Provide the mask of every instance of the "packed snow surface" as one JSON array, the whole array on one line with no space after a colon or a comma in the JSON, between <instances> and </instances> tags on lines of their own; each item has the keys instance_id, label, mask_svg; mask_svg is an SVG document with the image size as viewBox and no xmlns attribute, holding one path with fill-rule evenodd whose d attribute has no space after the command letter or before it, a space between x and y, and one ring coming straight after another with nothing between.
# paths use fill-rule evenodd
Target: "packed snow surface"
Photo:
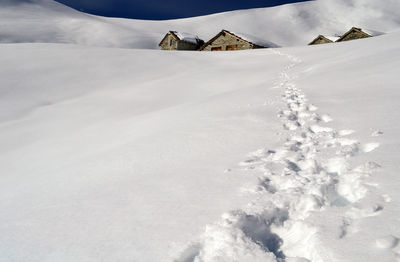
<instances>
[{"instance_id":1,"label":"packed snow surface","mask_svg":"<svg viewBox=\"0 0 400 262\"><path fill-rule=\"evenodd\" d=\"M0 45L0 261L164 261L169 262L254 261L305 262L400 261L400 179L399 175L400 135L399 81L400 55L397 9L398 1L323 1L316 1L271 8L240 11L188 19L158 22L103 18L84 14L48 0L16 1L1 1L0 16L0 40L9 43ZM197 31L207 36L219 32L229 21L236 31L256 32L281 45L304 45L321 33L345 32L352 26L374 28L387 34L367 39L315 46L305 46L231 52L175 52L114 48L118 47L153 48L169 30ZM263 31L265 22L273 20L275 24Z\"/></svg>"}]
</instances>

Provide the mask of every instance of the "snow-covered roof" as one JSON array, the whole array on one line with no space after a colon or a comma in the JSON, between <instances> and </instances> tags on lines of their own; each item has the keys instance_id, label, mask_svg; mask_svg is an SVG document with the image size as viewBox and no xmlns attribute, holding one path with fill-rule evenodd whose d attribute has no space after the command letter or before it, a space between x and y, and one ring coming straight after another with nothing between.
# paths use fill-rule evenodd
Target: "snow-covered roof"
<instances>
[{"instance_id":1,"label":"snow-covered roof","mask_svg":"<svg viewBox=\"0 0 400 262\"><path fill-rule=\"evenodd\" d=\"M239 32L235 32L227 31L247 41L259 46L266 47L280 47L274 43L258 37L244 33Z\"/></svg>"},{"instance_id":2,"label":"snow-covered roof","mask_svg":"<svg viewBox=\"0 0 400 262\"><path fill-rule=\"evenodd\" d=\"M197 36L189 33L174 31L170 31L175 34L179 39L180 40L191 43L196 44L200 41L200 38Z\"/></svg>"},{"instance_id":3,"label":"snow-covered roof","mask_svg":"<svg viewBox=\"0 0 400 262\"><path fill-rule=\"evenodd\" d=\"M355 31L361 32L366 34L370 36L375 36L382 35L383 33L378 31L372 30L367 30L355 27L353 27L343 35L337 40L337 42L341 42L345 37Z\"/></svg>"},{"instance_id":4,"label":"snow-covered roof","mask_svg":"<svg viewBox=\"0 0 400 262\"><path fill-rule=\"evenodd\" d=\"M323 36L326 38L332 41L332 42L336 42L340 37L341 36Z\"/></svg>"},{"instance_id":5,"label":"snow-covered roof","mask_svg":"<svg viewBox=\"0 0 400 262\"><path fill-rule=\"evenodd\" d=\"M376 36L383 35L384 33L379 31L368 29L363 29L361 30L368 34L372 36Z\"/></svg>"}]
</instances>

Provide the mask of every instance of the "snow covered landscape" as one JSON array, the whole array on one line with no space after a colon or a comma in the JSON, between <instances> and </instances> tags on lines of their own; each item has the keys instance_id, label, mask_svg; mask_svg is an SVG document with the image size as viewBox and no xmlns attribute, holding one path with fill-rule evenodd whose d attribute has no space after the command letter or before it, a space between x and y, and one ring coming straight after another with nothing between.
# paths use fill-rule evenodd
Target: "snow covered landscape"
<instances>
[{"instance_id":1,"label":"snow covered landscape","mask_svg":"<svg viewBox=\"0 0 400 262\"><path fill-rule=\"evenodd\" d=\"M154 21L99 17L76 11L51 0L0 1L0 261L36 262L49 261L154 261L177 262L264 261L295 262L400 261L400 84L400 2L396 0L319 0L267 8L243 10L178 20ZM282 47L230 52L158 51L158 43L169 30L188 32L208 40L222 29L248 33L275 43ZM347 42L307 46L310 41L320 34L331 36L344 33L353 26L381 32L379 36Z\"/></svg>"}]
</instances>

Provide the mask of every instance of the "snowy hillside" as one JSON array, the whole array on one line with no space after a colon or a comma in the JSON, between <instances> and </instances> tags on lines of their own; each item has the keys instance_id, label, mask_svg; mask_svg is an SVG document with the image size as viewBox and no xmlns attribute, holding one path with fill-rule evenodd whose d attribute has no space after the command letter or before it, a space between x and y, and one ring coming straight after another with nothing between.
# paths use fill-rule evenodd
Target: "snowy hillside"
<instances>
[{"instance_id":1,"label":"snowy hillside","mask_svg":"<svg viewBox=\"0 0 400 262\"><path fill-rule=\"evenodd\" d=\"M51 261L219 262L223 261L348 262L400 261L400 186L399 167L400 143L399 106L400 30L395 8L398 1L352 1L351 5L358 8L349 20L345 2L318 1L271 8L242 11L181 20L154 22L104 18L87 15L47 0L16 4L12 1L0 3L1 39L8 43L0 46L0 261L44 262ZM239 32L248 27L255 34L266 20L283 26L270 28L280 45L304 45L309 36L285 34L284 23L293 23L293 28L312 35L324 29L330 34L355 24L386 32L383 36L334 44L229 52L174 52L112 48L117 47L155 48L157 36L172 27L191 32L194 27L201 36L218 31L221 21L235 23ZM329 10L330 22L323 20L315 10ZM310 23L295 23L287 17L295 13L297 18Z\"/></svg>"},{"instance_id":2,"label":"snowy hillside","mask_svg":"<svg viewBox=\"0 0 400 262\"><path fill-rule=\"evenodd\" d=\"M230 12L187 19L160 21L147 21L111 18L107 18L90 15L76 11L51 0L1 0L0 5L0 42L34 42L73 43L94 46L151 49L158 49L158 44L168 30L176 30L195 34L207 41L213 37L222 29L245 33L259 37L282 46L288 46L305 45L320 34L329 35L343 34L353 26L384 32L389 32L399 27L400 23L398 12L400 5L399 0L385 0L384 4L376 0L320 0L287 5L270 8L263 8Z\"/></svg>"}]
</instances>

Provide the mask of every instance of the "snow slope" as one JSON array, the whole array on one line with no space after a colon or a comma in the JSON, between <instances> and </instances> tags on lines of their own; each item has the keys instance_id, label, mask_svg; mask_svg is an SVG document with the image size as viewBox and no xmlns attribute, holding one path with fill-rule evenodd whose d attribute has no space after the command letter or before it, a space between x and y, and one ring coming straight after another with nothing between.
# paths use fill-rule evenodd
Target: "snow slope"
<instances>
[{"instance_id":1,"label":"snow slope","mask_svg":"<svg viewBox=\"0 0 400 262\"><path fill-rule=\"evenodd\" d=\"M399 32L380 37L340 44L288 49L218 53L141 51L47 44L2 45L1 96L2 114L1 121L1 235L0 255L7 261L170 261L197 255L197 261L232 261L233 257L241 257L244 262L268 257L273 262L275 254L282 257L301 257L314 261L393 261L398 254L399 222L398 164L399 147L398 102ZM273 246L260 244L263 234L274 237ZM220 221L219 215L234 210ZM281 170L288 172L288 176L279 176Z\"/></svg>"},{"instance_id":2,"label":"snow slope","mask_svg":"<svg viewBox=\"0 0 400 262\"><path fill-rule=\"evenodd\" d=\"M158 51L142 51L45 44L1 45L2 68L1 73L1 158L1 223L0 257L20 261L85 261L90 260L119 261L166 261L173 242L184 244L194 236L201 233L202 226L216 219L225 211L235 208L238 203L247 204L247 198L242 198L236 189L255 180L238 171L224 172L227 168L234 168L246 152L258 146L267 133L272 137L280 125L266 122L265 115L275 115L274 109L264 107L252 109L252 105L262 105L269 91L265 89L279 72L278 64L284 67L285 61L267 52L238 66L235 62L239 58L247 58L247 53L232 57L225 55L221 60L211 54L189 53L184 52L177 54ZM266 69L275 73L261 78ZM275 62L265 67L265 59ZM240 73L248 75L250 79L239 77ZM225 78L228 73L238 77ZM259 130L251 134L248 130Z\"/></svg>"},{"instance_id":3,"label":"snow slope","mask_svg":"<svg viewBox=\"0 0 400 262\"><path fill-rule=\"evenodd\" d=\"M20 41L59 42L54 37L62 32L64 42L81 44L34 43L0 44L0 261L297 261L398 261L400 257L400 203L398 161L400 142L398 69L400 65L400 31L396 30L395 1L383 5L373 1L352 1L352 5L366 8L363 13L375 18L377 29L390 33L369 39L327 45L217 53L199 52L171 52L95 47L89 45L139 47L138 38L126 46L124 35L144 23L159 28L175 23L194 27L195 21L219 19L231 15L246 18L249 13L276 13L276 9L256 9L177 21L149 22L102 18L85 15L51 2L43 2L35 8L32 2L17 6L11 1L2 5L2 21L8 20L10 26L28 31L33 8L44 14L54 12L54 21L75 15L80 19L95 20L113 28L103 34L69 30L41 18L36 21L45 26ZM330 13L337 4L339 11L347 3L318 1L276 8L284 13L330 3ZM156 39L151 37L140 44L147 48ZM282 35L282 39L294 45L301 42ZM101 42L109 34L115 34L114 42ZM8 38L12 43L18 34L9 30ZM339 13L336 20L349 23ZM383 21L378 15L382 12L388 18ZM367 6L378 8L370 12Z\"/></svg>"},{"instance_id":4,"label":"snow slope","mask_svg":"<svg viewBox=\"0 0 400 262\"><path fill-rule=\"evenodd\" d=\"M278 132L281 145L277 147L264 146L249 154L247 158L239 164L245 172L259 175L258 185L246 189L253 198L246 207L225 213L219 220L206 226L203 234L184 251L178 261L396 261L400 260L399 199L398 189L400 182L398 175L399 144L397 119L399 119L399 94L397 70L399 63L400 49L397 44L400 33L384 37L335 45L324 45L315 47L277 50L272 52L287 58L288 64L282 71L274 86L282 90L282 104L277 116L281 121L284 132Z\"/></svg>"},{"instance_id":5,"label":"snow slope","mask_svg":"<svg viewBox=\"0 0 400 262\"><path fill-rule=\"evenodd\" d=\"M276 7L245 10L223 13L186 19L159 21L147 21L99 17L79 12L51 0L26 0L22 1L2 0L0 4L0 42L37 42L74 43L92 46L152 49L158 49L158 44L166 33L170 30L192 33L207 41L217 34L222 29L249 34L274 43L280 46L288 46L305 45L320 34L329 35L342 34L354 26L381 32L389 32L399 27L400 23L397 10L400 10L400 3L396 0L385 0L384 4L376 0L320 0L280 6Z\"/></svg>"}]
</instances>

